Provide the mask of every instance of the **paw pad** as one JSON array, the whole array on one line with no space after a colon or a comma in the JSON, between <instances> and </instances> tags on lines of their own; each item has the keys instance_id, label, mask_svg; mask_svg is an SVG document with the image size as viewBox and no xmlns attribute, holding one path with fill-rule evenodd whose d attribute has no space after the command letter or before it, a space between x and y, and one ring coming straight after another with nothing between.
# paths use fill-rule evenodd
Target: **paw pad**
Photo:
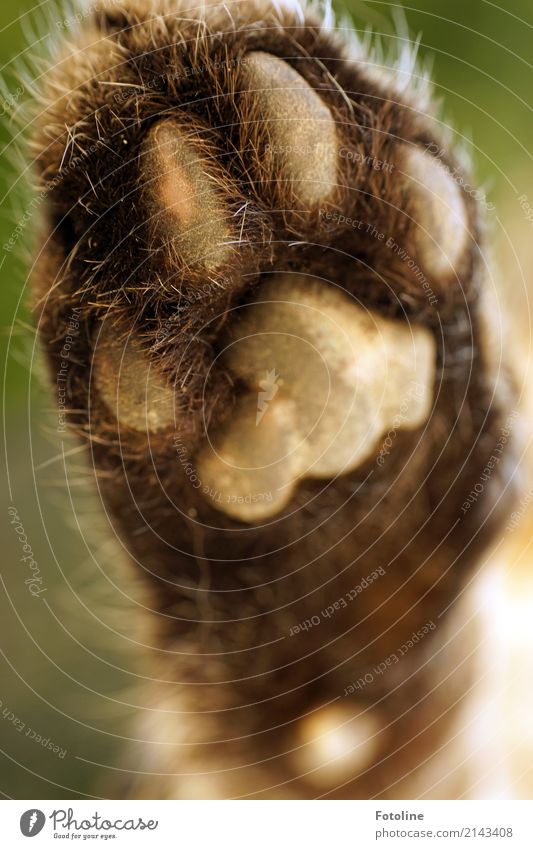
<instances>
[{"instance_id":1,"label":"paw pad","mask_svg":"<svg viewBox=\"0 0 533 849\"><path fill-rule=\"evenodd\" d=\"M415 241L419 258L425 267L437 278L458 274L458 265L465 252L469 238L467 210L459 187L449 171L441 161L422 149L416 147L404 150L402 167L405 173L406 185L412 206L415 225Z\"/></svg>"},{"instance_id":2,"label":"paw pad","mask_svg":"<svg viewBox=\"0 0 533 849\"><path fill-rule=\"evenodd\" d=\"M280 196L292 196L303 206L315 206L329 198L337 186L338 144L335 122L330 110L321 97L298 72L285 61L273 55L258 51L248 53L244 67L243 80L248 93L249 107L244 110L243 120L244 150L250 147L250 136L257 136L252 148L258 152L261 168L267 181L280 182Z\"/></svg>"},{"instance_id":3,"label":"paw pad","mask_svg":"<svg viewBox=\"0 0 533 849\"><path fill-rule=\"evenodd\" d=\"M217 175L213 159L207 152L187 138L185 131L172 121L164 121L157 124L149 131L142 150L142 183L153 202L152 211L155 227L161 227L164 240L173 245L184 266L200 266L208 272L215 269L227 260L229 251L227 243L230 235L227 219L227 212L219 187L227 182L221 175Z\"/></svg>"},{"instance_id":4,"label":"paw pad","mask_svg":"<svg viewBox=\"0 0 533 849\"><path fill-rule=\"evenodd\" d=\"M142 432L158 432L171 426L174 421L175 394L173 388L169 386L151 363L149 357L132 334L125 336L107 320L103 325L98 335L94 353L92 375L94 384L99 395L111 413L115 415L121 426Z\"/></svg>"},{"instance_id":5,"label":"paw pad","mask_svg":"<svg viewBox=\"0 0 533 849\"><path fill-rule=\"evenodd\" d=\"M262 286L255 301L237 311L223 357L227 369L249 389L231 415L230 421L198 460L198 473L211 494L216 492L215 507L244 522L272 517L290 501L298 480L305 478L326 479L352 471L372 455L377 443L401 413L401 428L413 429L422 424L429 414L435 370L435 346L430 332L421 326L411 327L366 311L341 291L313 278L296 275L276 275Z\"/></svg>"}]
</instances>

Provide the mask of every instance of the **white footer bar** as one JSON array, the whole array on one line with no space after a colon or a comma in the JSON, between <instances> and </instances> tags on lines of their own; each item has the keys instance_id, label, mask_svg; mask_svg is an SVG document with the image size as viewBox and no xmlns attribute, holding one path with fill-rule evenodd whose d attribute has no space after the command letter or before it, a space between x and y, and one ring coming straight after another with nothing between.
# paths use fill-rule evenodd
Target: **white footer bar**
<instances>
[{"instance_id":1,"label":"white footer bar","mask_svg":"<svg viewBox=\"0 0 533 849\"><path fill-rule=\"evenodd\" d=\"M21 846L45 847L77 844L97 846L209 849L331 849L379 847L406 847L413 849L435 847L506 847L510 849L533 849L533 801L431 801L425 802L305 801L2 801L0 807L1 845L9 848Z\"/></svg>"}]
</instances>

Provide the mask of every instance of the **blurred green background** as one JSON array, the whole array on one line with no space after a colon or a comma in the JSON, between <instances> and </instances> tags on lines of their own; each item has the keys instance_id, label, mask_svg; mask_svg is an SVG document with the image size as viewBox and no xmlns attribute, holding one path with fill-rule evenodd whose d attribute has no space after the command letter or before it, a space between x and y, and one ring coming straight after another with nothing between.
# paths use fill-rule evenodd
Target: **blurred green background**
<instances>
[{"instance_id":1,"label":"blurred green background","mask_svg":"<svg viewBox=\"0 0 533 849\"><path fill-rule=\"evenodd\" d=\"M26 303L26 277L33 219L29 220L11 252L3 249L28 203L17 190L17 170L11 163L13 129L5 118L1 126L0 315L4 394L4 472L0 518L2 577L0 620L0 792L9 798L73 798L104 793L102 781L111 771L96 765L116 764L141 697L136 690L142 674L142 655L134 606L137 590L131 570L122 566L116 544L105 530L106 520L92 491L77 444L57 434L51 393L43 386L43 369L35 345ZM499 282L514 321L529 345L529 292L533 254L533 224L527 220L518 198L525 194L533 207L533 193L530 145L533 137L532 94L533 3L529 0L412 0L404 9L411 35L420 36L420 56L431 59L437 94L446 101L445 114L460 136L471 139L476 174L495 207L489 222L490 241L500 268ZM0 11L0 57L7 91L17 96L15 69L42 36L44 10L52 23L65 15L49 4L2 0ZM395 37L394 3L350 1L336 6L350 11L357 27L371 26L389 45ZM46 605L31 596L24 581L28 573L20 559L22 551L7 510L14 504L47 588ZM49 739L59 752L42 745Z\"/></svg>"}]
</instances>

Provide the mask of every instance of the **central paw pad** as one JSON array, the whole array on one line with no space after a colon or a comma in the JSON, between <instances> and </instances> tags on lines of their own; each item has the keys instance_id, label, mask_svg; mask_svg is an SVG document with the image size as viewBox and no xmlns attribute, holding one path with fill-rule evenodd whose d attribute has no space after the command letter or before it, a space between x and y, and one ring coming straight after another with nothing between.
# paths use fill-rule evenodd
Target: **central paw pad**
<instances>
[{"instance_id":1,"label":"central paw pad","mask_svg":"<svg viewBox=\"0 0 533 849\"><path fill-rule=\"evenodd\" d=\"M290 500L298 480L306 478L327 479L352 471L370 457L380 439L401 418L401 428L411 429L421 426L429 416L435 372L435 348L432 335L425 328L387 319L364 309L345 294L315 278L289 274L273 276L260 290L254 302L237 310L222 358L230 371L246 388L224 429L212 437L198 459L198 473L215 506L230 516L246 523L275 516Z\"/></svg>"}]
</instances>

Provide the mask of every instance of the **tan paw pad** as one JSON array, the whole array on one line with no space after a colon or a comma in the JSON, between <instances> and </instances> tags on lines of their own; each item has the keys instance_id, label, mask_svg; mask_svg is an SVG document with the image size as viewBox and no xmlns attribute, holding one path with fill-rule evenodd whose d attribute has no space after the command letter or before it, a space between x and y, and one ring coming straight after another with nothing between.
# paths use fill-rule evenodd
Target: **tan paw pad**
<instances>
[{"instance_id":1,"label":"tan paw pad","mask_svg":"<svg viewBox=\"0 0 533 849\"><path fill-rule=\"evenodd\" d=\"M405 148L403 155L402 168L404 172L407 188L412 200L412 213L416 228L415 239L419 258L428 272L439 277L443 277L458 273L458 265L465 252L469 237L467 211L461 191L450 170L438 159L420 148Z\"/></svg>"},{"instance_id":2,"label":"tan paw pad","mask_svg":"<svg viewBox=\"0 0 533 849\"><path fill-rule=\"evenodd\" d=\"M173 390L150 362L149 356L131 336L123 339L109 323L104 324L97 338L92 369L92 379L102 400L123 426L139 431L157 432L173 425L175 398Z\"/></svg>"},{"instance_id":3,"label":"tan paw pad","mask_svg":"<svg viewBox=\"0 0 533 849\"><path fill-rule=\"evenodd\" d=\"M275 56L260 51L248 53L244 69L244 84L255 97L255 108L251 116L251 121L258 121L264 135L263 143L259 148L264 165L273 181L279 181L284 190L288 184L294 197L303 205L315 206L329 197L335 189L337 182L338 144L335 124L332 114L319 95L299 73L283 60ZM245 133L250 132L250 128L245 125Z\"/></svg>"},{"instance_id":4,"label":"tan paw pad","mask_svg":"<svg viewBox=\"0 0 533 849\"><path fill-rule=\"evenodd\" d=\"M186 265L199 266L207 270L213 270L228 259L230 233L226 211L219 186L225 180L212 171L213 157L199 146L195 146L187 137L185 131L173 121L167 120L154 126L145 139L141 155L143 166L143 183L153 201L155 209L152 213L156 227L161 221L165 229L165 235L173 244Z\"/></svg>"},{"instance_id":5,"label":"tan paw pad","mask_svg":"<svg viewBox=\"0 0 533 849\"><path fill-rule=\"evenodd\" d=\"M424 424L430 412L435 371L435 345L431 333L423 327L386 319L363 309L343 292L318 280L301 275L277 274L264 284L255 301L237 311L223 359L228 369L248 388L230 418L198 457L198 472L216 507L237 520L251 522L275 516L290 500L298 481L303 478L326 479L350 472L373 455L380 438L392 427L411 429Z\"/></svg>"}]
</instances>

